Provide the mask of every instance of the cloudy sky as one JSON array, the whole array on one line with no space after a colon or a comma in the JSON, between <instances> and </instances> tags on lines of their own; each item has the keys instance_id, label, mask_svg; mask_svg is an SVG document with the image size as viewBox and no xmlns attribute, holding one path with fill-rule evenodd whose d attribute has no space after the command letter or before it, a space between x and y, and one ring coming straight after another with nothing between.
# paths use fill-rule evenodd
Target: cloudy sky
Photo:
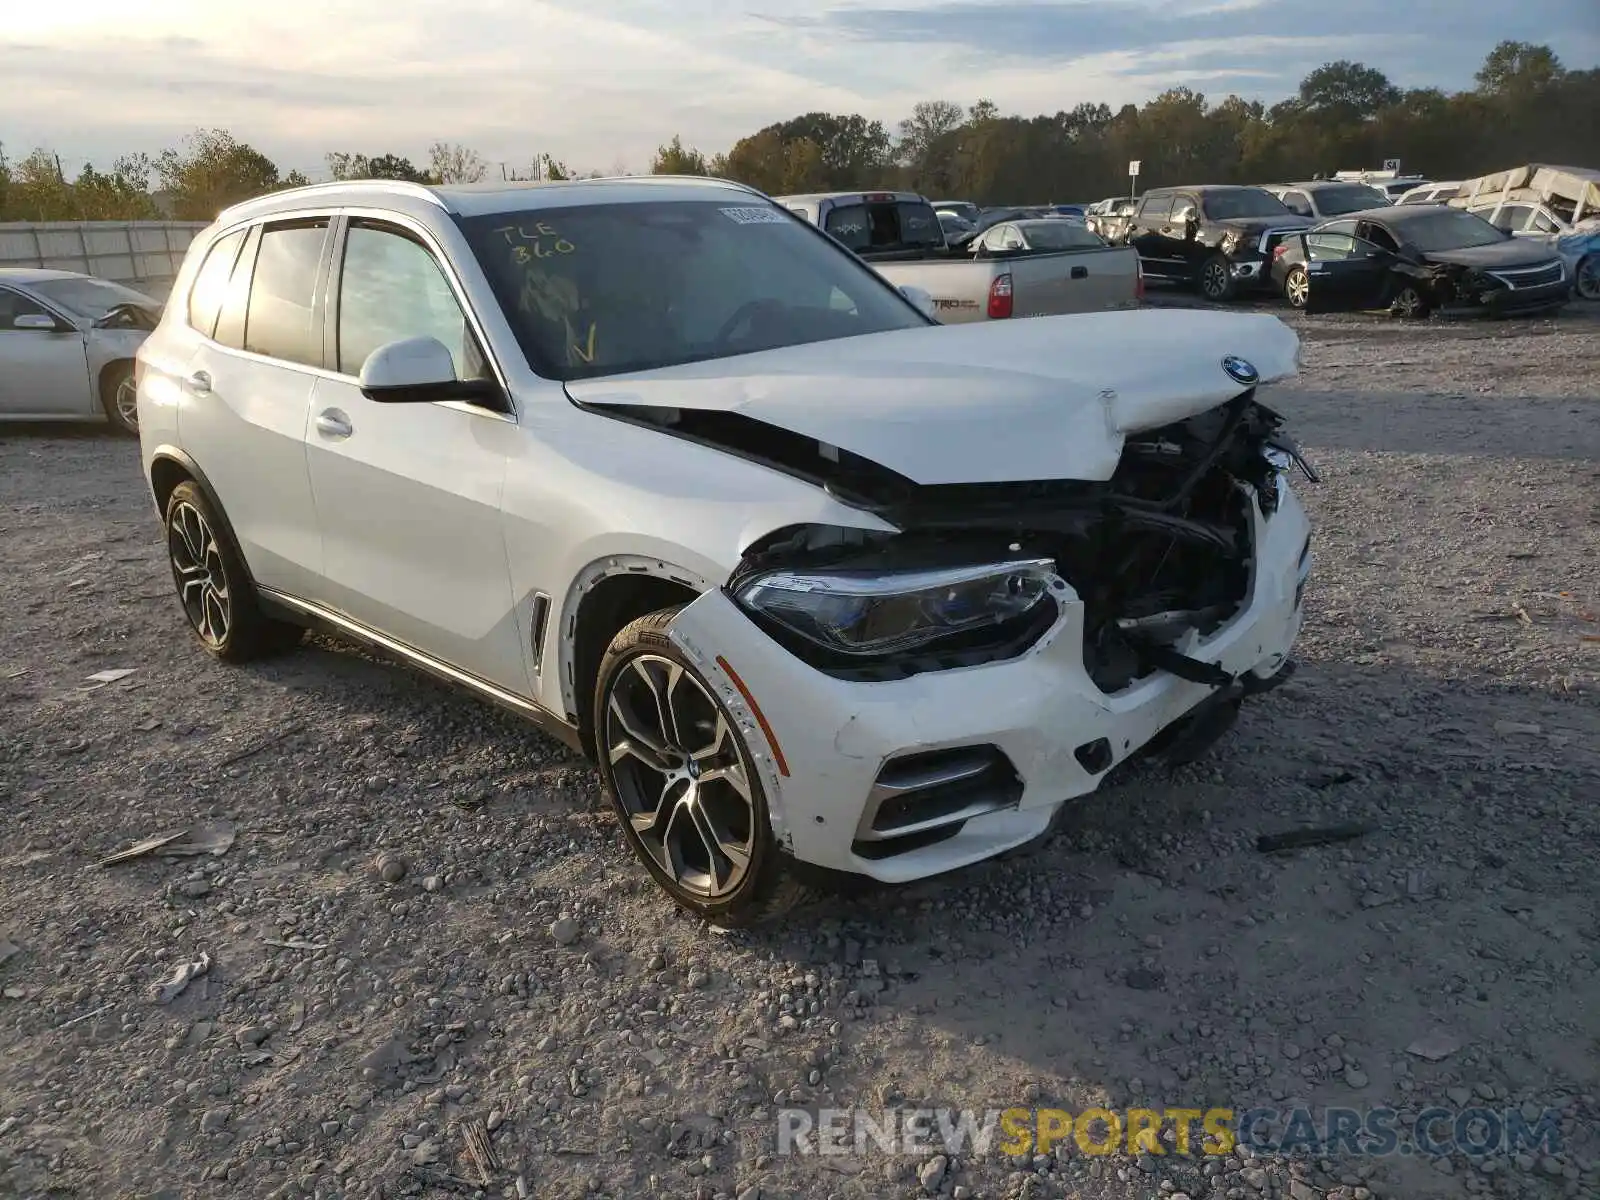
<instances>
[{"instance_id":1,"label":"cloudy sky","mask_svg":"<svg viewBox=\"0 0 1600 1200\"><path fill-rule=\"evenodd\" d=\"M1052 112L1082 101L1137 102L1180 82L1218 98L1232 91L1273 102L1291 91L1306 71L1328 60L1350 58L1378 66L1403 86L1466 87L1487 49L1503 38L1549 43L1572 68L1600 63L1600 4L1589 0L933 0L283 0L12 0L0 29L0 141L12 157L46 144L70 164L171 145L196 126L223 126L281 163L317 175L327 149L423 156L432 140L462 141L492 160L524 164L547 152L579 169L645 168L656 145L675 134L711 152L772 121L806 111L862 112L892 125L919 99L995 100L1004 112Z\"/></svg>"}]
</instances>

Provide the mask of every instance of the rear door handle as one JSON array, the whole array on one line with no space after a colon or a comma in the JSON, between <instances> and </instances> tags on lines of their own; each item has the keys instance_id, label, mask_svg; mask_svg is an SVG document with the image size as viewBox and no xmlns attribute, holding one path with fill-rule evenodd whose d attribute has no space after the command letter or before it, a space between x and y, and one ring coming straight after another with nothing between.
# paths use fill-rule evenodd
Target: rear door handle
<instances>
[{"instance_id":1,"label":"rear door handle","mask_svg":"<svg viewBox=\"0 0 1600 1200\"><path fill-rule=\"evenodd\" d=\"M353 432L353 426L349 418L343 411L336 409L326 409L315 418L315 427L321 435L331 438L342 438L350 436Z\"/></svg>"},{"instance_id":2,"label":"rear door handle","mask_svg":"<svg viewBox=\"0 0 1600 1200\"><path fill-rule=\"evenodd\" d=\"M1084 279L1088 277L1088 271L1087 267L1081 266L1073 266L1070 271L1070 278L1075 279Z\"/></svg>"},{"instance_id":3,"label":"rear door handle","mask_svg":"<svg viewBox=\"0 0 1600 1200\"><path fill-rule=\"evenodd\" d=\"M197 370L190 375L186 381L186 388L195 395L204 395L210 393L212 386L212 379L208 372L201 370Z\"/></svg>"}]
</instances>

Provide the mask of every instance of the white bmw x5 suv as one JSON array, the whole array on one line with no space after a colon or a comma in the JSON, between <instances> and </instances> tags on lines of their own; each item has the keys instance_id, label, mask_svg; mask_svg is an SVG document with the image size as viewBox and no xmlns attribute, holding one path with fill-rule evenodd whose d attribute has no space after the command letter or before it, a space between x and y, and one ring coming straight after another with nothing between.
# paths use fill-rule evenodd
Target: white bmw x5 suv
<instances>
[{"instance_id":1,"label":"white bmw x5 suv","mask_svg":"<svg viewBox=\"0 0 1600 1200\"><path fill-rule=\"evenodd\" d=\"M1066 801L1092 791L1116 764L1152 744L1214 737L1243 699L1285 677L1310 563L1307 519L1286 479L1298 454L1254 389L1295 371L1298 339L1273 316L1147 311L939 327L920 296L902 294L829 237L751 190L721 180L645 179L435 188L388 182L326 184L278 193L229 209L195 242L158 328L139 353L138 417L144 468L164 525L179 603L205 650L230 663L293 647L307 625L352 635L517 711L596 760L630 846L674 901L717 922L745 923L785 910L812 868L904 882L975 862L1039 838Z\"/></svg>"}]
</instances>

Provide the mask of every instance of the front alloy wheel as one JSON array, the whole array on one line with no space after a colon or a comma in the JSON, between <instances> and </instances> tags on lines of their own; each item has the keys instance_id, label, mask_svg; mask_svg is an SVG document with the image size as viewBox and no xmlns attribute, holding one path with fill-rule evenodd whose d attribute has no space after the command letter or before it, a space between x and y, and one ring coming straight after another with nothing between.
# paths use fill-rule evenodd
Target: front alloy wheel
<instances>
[{"instance_id":1,"label":"front alloy wheel","mask_svg":"<svg viewBox=\"0 0 1600 1200\"><path fill-rule=\"evenodd\" d=\"M1417 287L1409 284L1402 287L1396 294L1392 303L1392 309L1395 314L1404 319L1421 319L1429 314L1429 305Z\"/></svg>"},{"instance_id":2,"label":"front alloy wheel","mask_svg":"<svg viewBox=\"0 0 1600 1200\"><path fill-rule=\"evenodd\" d=\"M773 839L765 795L737 722L665 633L677 609L667 609L636 620L614 638L599 671L593 726L596 757L627 842L659 885L681 906L719 924L747 925L782 914L801 896Z\"/></svg>"}]
</instances>

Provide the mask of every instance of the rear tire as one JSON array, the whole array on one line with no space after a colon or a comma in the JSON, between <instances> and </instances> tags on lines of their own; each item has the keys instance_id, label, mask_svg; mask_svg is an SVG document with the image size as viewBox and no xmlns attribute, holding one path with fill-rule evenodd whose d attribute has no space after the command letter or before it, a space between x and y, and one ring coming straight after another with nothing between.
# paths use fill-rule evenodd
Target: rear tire
<instances>
[{"instance_id":1,"label":"rear tire","mask_svg":"<svg viewBox=\"0 0 1600 1200\"><path fill-rule=\"evenodd\" d=\"M806 896L789 859L779 850L771 828L766 797L741 729L709 685L665 632L680 608L673 606L634 620L614 637L600 665L595 692L592 724L597 764L626 841L654 880L679 906L712 923L727 927L748 927L781 918Z\"/></svg>"},{"instance_id":2,"label":"rear tire","mask_svg":"<svg viewBox=\"0 0 1600 1200\"><path fill-rule=\"evenodd\" d=\"M130 361L111 364L102 372L100 383L100 399L108 420L114 429L124 434L138 436L137 394L134 363Z\"/></svg>"},{"instance_id":3,"label":"rear tire","mask_svg":"<svg viewBox=\"0 0 1600 1200\"><path fill-rule=\"evenodd\" d=\"M1285 299L1292 308L1303 311L1309 303L1309 275L1304 267L1294 266L1285 278L1284 291Z\"/></svg>"},{"instance_id":4,"label":"rear tire","mask_svg":"<svg viewBox=\"0 0 1600 1200\"><path fill-rule=\"evenodd\" d=\"M220 516L199 486L187 479L175 487L168 499L165 518L169 560L180 604L192 630L206 652L224 662L241 663L285 652L300 643L306 633L302 627L268 617L261 609L258 595L238 549Z\"/></svg>"},{"instance_id":5,"label":"rear tire","mask_svg":"<svg viewBox=\"0 0 1600 1200\"><path fill-rule=\"evenodd\" d=\"M1206 300L1219 303L1229 301L1235 296L1237 289L1229 261L1224 255L1217 253L1208 257L1199 266L1196 277L1196 286L1201 296Z\"/></svg>"}]
</instances>

